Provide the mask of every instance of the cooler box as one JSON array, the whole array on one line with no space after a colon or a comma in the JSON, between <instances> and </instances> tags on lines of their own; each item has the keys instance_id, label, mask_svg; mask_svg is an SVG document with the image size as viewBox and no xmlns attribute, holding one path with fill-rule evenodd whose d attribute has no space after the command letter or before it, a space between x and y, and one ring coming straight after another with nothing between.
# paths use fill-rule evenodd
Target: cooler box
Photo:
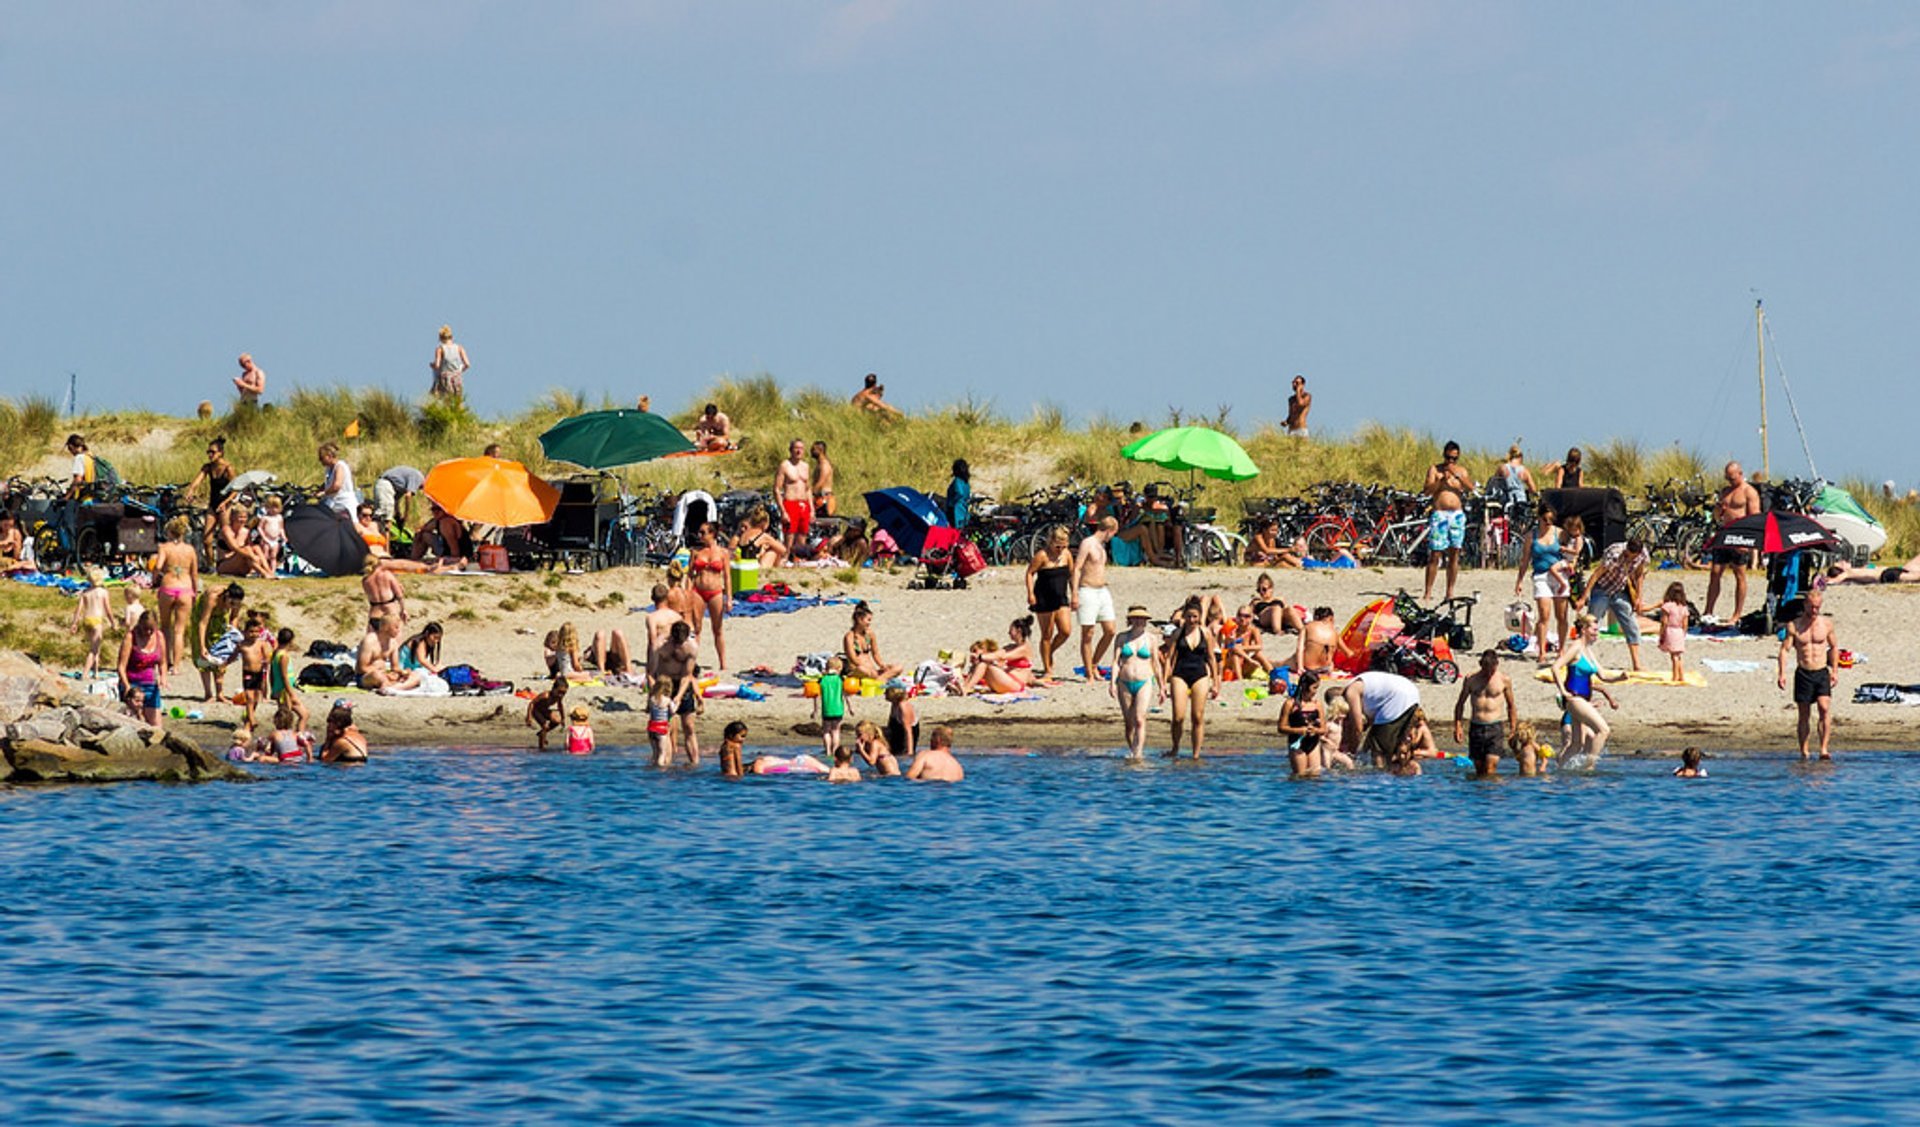
<instances>
[{"instance_id":1,"label":"cooler box","mask_svg":"<svg viewBox=\"0 0 1920 1127\"><path fill-rule=\"evenodd\" d=\"M736 595L758 591L761 586L759 561L755 560L735 560L730 563L731 590Z\"/></svg>"},{"instance_id":2,"label":"cooler box","mask_svg":"<svg viewBox=\"0 0 1920 1127\"><path fill-rule=\"evenodd\" d=\"M503 573L510 571L509 555L503 544L482 543L476 550L476 560L479 570L490 572Z\"/></svg>"}]
</instances>

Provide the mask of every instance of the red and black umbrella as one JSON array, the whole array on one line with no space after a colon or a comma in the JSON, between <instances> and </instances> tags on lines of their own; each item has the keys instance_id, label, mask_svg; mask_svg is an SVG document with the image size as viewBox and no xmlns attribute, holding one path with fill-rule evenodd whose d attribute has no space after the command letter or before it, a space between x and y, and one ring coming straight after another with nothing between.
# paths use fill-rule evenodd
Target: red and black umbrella
<instances>
[{"instance_id":1,"label":"red and black umbrella","mask_svg":"<svg viewBox=\"0 0 1920 1127\"><path fill-rule=\"evenodd\" d=\"M1808 516L1790 512L1769 512L1741 518L1723 525L1708 537L1704 545L1706 550L1758 550L1768 555L1810 549L1829 549L1837 547L1839 542L1832 532Z\"/></svg>"}]
</instances>

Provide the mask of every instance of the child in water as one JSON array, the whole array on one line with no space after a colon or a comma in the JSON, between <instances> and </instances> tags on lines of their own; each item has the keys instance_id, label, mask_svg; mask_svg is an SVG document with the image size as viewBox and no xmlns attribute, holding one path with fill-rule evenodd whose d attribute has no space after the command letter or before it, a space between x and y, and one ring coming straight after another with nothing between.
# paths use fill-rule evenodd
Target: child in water
<instances>
[{"instance_id":1,"label":"child in water","mask_svg":"<svg viewBox=\"0 0 1920 1127\"><path fill-rule=\"evenodd\" d=\"M672 733L672 723L676 705L673 678L661 676L653 679L648 700L648 733L653 752L653 767L665 767L671 763L675 751Z\"/></svg>"},{"instance_id":2,"label":"child in water","mask_svg":"<svg viewBox=\"0 0 1920 1127\"><path fill-rule=\"evenodd\" d=\"M1683 584L1675 581L1669 585L1659 609L1660 628L1658 648L1670 656L1672 681L1678 684L1684 680L1683 656L1685 651L1690 612Z\"/></svg>"},{"instance_id":3,"label":"child in water","mask_svg":"<svg viewBox=\"0 0 1920 1127\"><path fill-rule=\"evenodd\" d=\"M1545 759L1551 757L1552 749L1540 741L1536 725L1532 721L1521 720L1516 723L1507 741L1509 749L1519 765L1522 777L1533 777L1539 774Z\"/></svg>"},{"instance_id":4,"label":"child in water","mask_svg":"<svg viewBox=\"0 0 1920 1127\"><path fill-rule=\"evenodd\" d=\"M239 650L239 659L241 663L241 696L245 722L250 728L254 721L254 713L266 696L267 680L267 666L272 657L272 646L263 615L256 611L249 613L244 633L245 638Z\"/></svg>"},{"instance_id":5,"label":"child in water","mask_svg":"<svg viewBox=\"0 0 1920 1127\"><path fill-rule=\"evenodd\" d=\"M855 728L855 749L862 759L881 777L898 777L901 773L898 760L878 726L871 721L860 721Z\"/></svg>"},{"instance_id":6,"label":"child in water","mask_svg":"<svg viewBox=\"0 0 1920 1127\"><path fill-rule=\"evenodd\" d=\"M581 755L588 754L595 750L595 740L593 730L589 722L589 711L583 706L575 705L570 712L570 723L567 730L567 751L571 754Z\"/></svg>"},{"instance_id":7,"label":"child in water","mask_svg":"<svg viewBox=\"0 0 1920 1127\"><path fill-rule=\"evenodd\" d=\"M277 706L288 706L297 717L299 727L304 730L310 726L310 718L297 687L297 681L292 669L294 634L292 627L281 627L276 636L276 644L269 661L268 674L268 689Z\"/></svg>"},{"instance_id":8,"label":"child in water","mask_svg":"<svg viewBox=\"0 0 1920 1127\"><path fill-rule=\"evenodd\" d=\"M719 753L721 769L724 777L736 779L743 777L742 757L748 728L744 722L736 720L728 723L723 731L722 742Z\"/></svg>"},{"instance_id":9,"label":"child in water","mask_svg":"<svg viewBox=\"0 0 1920 1127\"><path fill-rule=\"evenodd\" d=\"M815 712L820 717L823 751L826 756L832 757L841 744L841 727L849 709L844 690L843 660L836 656L830 660L824 673L819 680L819 693L815 700Z\"/></svg>"},{"instance_id":10,"label":"child in water","mask_svg":"<svg viewBox=\"0 0 1920 1127\"><path fill-rule=\"evenodd\" d=\"M284 702L277 705L273 718L273 728L263 739L257 750L262 752L262 761L284 764L309 762L313 756L313 736L298 725L294 710Z\"/></svg>"},{"instance_id":11,"label":"child in water","mask_svg":"<svg viewBox=\"0 0 1920 1127\"><path fill-rule=\"evenodd\" d=\"M88 653L83 666L83 676L91 676L99 670L99 654L112 613L110 598L103 586L100 572L94 568L88 568L86 573L87 585L78 598L70 627L87 641Z\"/></svg>"},{"instance_id":12,"label":"child in water","mask_svg":"<svg viewBox=\"0 0 1920 1127\"><path fill-rule=\"evenodd\" d=\"M537 695L530 701L525 718L526 725L537 729L537 743L539 752L548 750L547 741L549 733L563 726L565 719L565 699L569 686L566 676L557 676L547 691Z\"/></svg>"},{"instance_id":13,"label":"child in water","mask_svg":"<svg viewBox=\"0 0 1920 1127\"><path fill-rule=\"evenodd\" d=\"M1698 747L1689 747L1682 750L1681 763L1672 773L1676 778L1706 778L1708 773L1703 765L1703 754Z\"/></svg>"},{"instance_id":14,"label":"child in water","mask_svg":"<svg viewBox=\"0 0 1920 1127\"><path fill-rule=\"evenodd\" d=\"M228 760L236 763L265 761L266 757L251 750L252 734L249 724L241 723L235 727L231 739L231 744L225 755Z\"/></svg>"},{"instance_id":15,"label":"child in water","mask_svg":"<svg viewBox=\"0 0 1920 1127\"><path fill-rule=\"evenodd\" d=\"M1412 717L1401 739L1397 753L1389 765L1390 772L1396 776L1409 777L1421 775L1422 769L1419 760L1438 756L1438 750L1432 730L1423 708L1415 706Z\"/></svg>"},{"instance_id":16,"label":"child in water","mask_svg":"<svg viewBox=\"0 0 1920 1127\"><path fill-rule=\"evenodd\" d=\"M852 762L852 751L843 745L835 749L833 766L826 776L828 783L844 783L861 781L861 774Z\"/></svg>"}]
</instances>

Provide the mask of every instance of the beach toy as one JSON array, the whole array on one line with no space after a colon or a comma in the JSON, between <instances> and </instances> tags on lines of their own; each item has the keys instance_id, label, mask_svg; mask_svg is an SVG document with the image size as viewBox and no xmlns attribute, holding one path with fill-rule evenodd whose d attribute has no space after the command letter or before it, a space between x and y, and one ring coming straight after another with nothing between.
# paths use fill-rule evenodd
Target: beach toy
<instances>
[{"instance_id":1,"label":"beach toy","mask_svg":"<svg viewBox=\"0 0 1920 1127\"><path fill-rule=\"evenodd\" d=\"M884 689L882 683L874 679L867 679L862 682L860 696L865 697L879 697Z\"/></svg>"},{"instance_id":2,"label":"beach toy","mask_svg":"<svg viewBox=\"0 0 1920 1127\"><path fill-rule=\"evenodd\" d=\"M807 698L817 698L820 694L820 689L818 679L807 679L802 681L802 688L803 696Z\"/></svg>"},{"instance_id":3,"label":"beach toy","mask_svg":"<svg viewBox=\"0 0 1920 1127\"><path fill-rule=\"evenodd\" d=\"M738 688L734 694L737 699L752 701L763 701L767 699L766 693L759 687L743 685Z\"/></svg>"},{"instance_id":4,"label":"beach toy","mask_svg":"<svg viewBox=\"0 0 1920 1127\"><path fill-rule=\"evenodd\" d=\"M186 711L182 706L176 705L169 708L168 715L174 719L184 719L186 716Z\"/></svg>"},{"instance_id":5,"label":"beach toy","mask_svg":"<svg viewBox=\"0 0 1920 1127\"><path fill-rule=\"evenodd\" d=\"M186 719L196 721L203 719L203 713L199 710L189 710L186 715Z\"/></svg>"},{"instance_id":6,"label":"beach toy","mask_svg":"<svg viewBox=\"0 0 1920 1127\"><path fill-rule=\"evenodd\" d=\"M1271 694L1269 689L1257 684L1248 684L1244 690L1245 698L1250 702L1257 702L1265 699Z\"/></svg>"}]
</instances>

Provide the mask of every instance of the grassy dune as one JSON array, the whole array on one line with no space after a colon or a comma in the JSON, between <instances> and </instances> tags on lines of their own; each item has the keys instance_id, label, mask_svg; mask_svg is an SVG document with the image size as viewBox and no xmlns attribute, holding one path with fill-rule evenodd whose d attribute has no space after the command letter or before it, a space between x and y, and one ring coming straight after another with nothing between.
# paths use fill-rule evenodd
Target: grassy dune
<instances>
[{"instance_id":1,"label":"grassy dune","mask_svg":"<svg viewBox=\"0 0 1920 1127\"><path fill-rule=\"evenodd\" d=\"M954 457L968 459L977 491L1005 498L1073 476L1086 483L1126 479L1138 484L1175 475L1121 459L1119 449L1139 432L1184 422L1210 425L1236 435L1264 472L1251 483L1205 482L1201 503L1219 507L1222 520L1237 521L1243 498L1293 493L1318 480L1343 479L1417 487L1442 440L1431 433L1367 423L1348 436L1290 440L1270 426L1240 427L1227 406L1208 416L1101 417L1070 429L1060 407L1043 403L1019 419L1002 414L992 401L971 398L890 421L853 409L842 392L784 388L770 375L719 379L672 419L686 430L705 401L720 403L744 438L742 451L722 457L668 460L622 471L630 485L670 488L767 487L790 439L824 440L837 467L843 504L858 511L858 492L902 484L933 492L943 489ZM124 411L64 421L48 400L0 401L0 467L11 473L46 461L68 429L80 431L133 482L186 482L198 471L206 440L222 434L239 469L267 469L287 480L317 483L321 477L314 449L324 440L339 440L362 483L396 463L426 468L445 458L476 454L490 441L543 474L566 473L573 467L546 462L537 435L568 415L617 404L552 390L515 415L489 419L437 403L414 404L382 389L296 388L265 410L236 411L208 421ZM1585 448L1589 483L1615 486L1636 497L1647 482L1704 476L1713 471L1698 454L1675 447L1652 449L1617 437ZM1857 481L1848 486L1889 528L1891 540L1882 557L1904 559L1920 550L1920 504L1883 500ZM1464 460L1477 478L1483 478L1505 451L1469 449ZM1530 461L1540 465L1562 451L1531 450ZM343 437L357 421L357 437Z\"/></svg>"}]
</instances>

